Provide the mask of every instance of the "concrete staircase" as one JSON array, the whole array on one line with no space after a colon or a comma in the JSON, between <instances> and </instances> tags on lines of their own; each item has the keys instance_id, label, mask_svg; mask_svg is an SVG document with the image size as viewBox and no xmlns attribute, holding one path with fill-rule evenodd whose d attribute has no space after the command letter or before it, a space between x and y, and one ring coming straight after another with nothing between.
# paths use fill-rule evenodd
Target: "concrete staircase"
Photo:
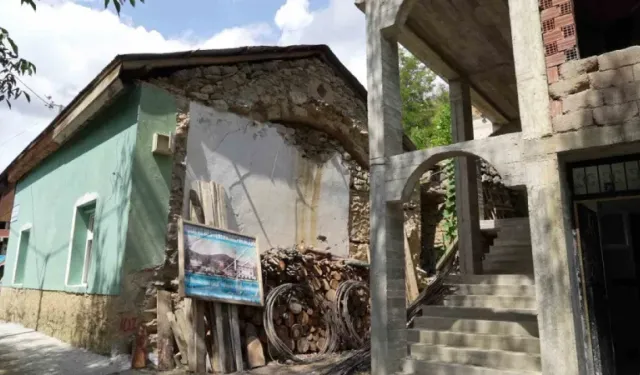
<instances>
[{"instance_id":1,"label":"concrete staircase","mask_svg":"<svg viewBox=\"0 0 640 375\"><path fill-rule=\"evenodd\" d=\"M483 262L483 274L533 274L533 264L529 223L528 218L515 218L513 219L505 219L486 221L481 222L481 228L485 231L492 232L497 235L489 249L489 252L485 254Z\"/></svg>"},{"instance_id":2,"label":"concrete staircase","mask_svg":"<svg viewBox=\"0 0 640 375\"><path fill-rule=\"evenodd\" d=\"M452 292L441 305L422 306L422 316L415 319L412 328L408 330L409 357L404 360L402 374L427 375L534 375L541 374L541 364L535 290L528 223L525 219L511 219L515 221L501 222L495 229L498 235L483 264L489 274L481 275L461 275L449 276L446 281Z\"/></svg>"}]
</instances>

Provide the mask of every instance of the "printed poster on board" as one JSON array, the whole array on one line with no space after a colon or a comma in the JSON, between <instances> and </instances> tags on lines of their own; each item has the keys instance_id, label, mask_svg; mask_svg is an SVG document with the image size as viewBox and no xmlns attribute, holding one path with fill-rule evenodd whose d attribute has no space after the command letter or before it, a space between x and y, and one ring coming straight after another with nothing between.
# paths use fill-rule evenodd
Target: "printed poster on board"
<instances>
[{"instance_id":1,"label":"printed poster on board","mask_svg":"<svg viewBox=\"0 0 640 375\"><path fill-rule=\"evenodd\" d=\"M197 223L186 221L181 221L180 258L181 290L185 296L194 298L238 304L263 306L263 293L259 253L256 238Z\"/></svg>"}]
</instances>

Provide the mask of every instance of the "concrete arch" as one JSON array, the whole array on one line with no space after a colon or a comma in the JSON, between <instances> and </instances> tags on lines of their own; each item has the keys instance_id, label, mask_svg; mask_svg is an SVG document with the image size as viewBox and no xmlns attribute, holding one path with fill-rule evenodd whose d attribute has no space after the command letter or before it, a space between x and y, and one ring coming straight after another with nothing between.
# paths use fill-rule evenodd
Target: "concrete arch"
<instances>
[{"instance_id":1,"label":"concrete arch","mask_svg":"<svg viewBox=\"0 0 640 375\"><path fill-rule=\"evenodd\" d=\"M502 177L505 185L510 186L525 184L523 174L518 164L522 162L522 151L520 147L520 136L517 132L480 141L471 141L458 143L451 145L432 148L399 155L391 158L388 164L386 176L387 188L387 202L402 202L407 201L422 175L437 163L445 159L462 156L477 157L483 159L497 170Z\"/></svg>"}]
</instances>

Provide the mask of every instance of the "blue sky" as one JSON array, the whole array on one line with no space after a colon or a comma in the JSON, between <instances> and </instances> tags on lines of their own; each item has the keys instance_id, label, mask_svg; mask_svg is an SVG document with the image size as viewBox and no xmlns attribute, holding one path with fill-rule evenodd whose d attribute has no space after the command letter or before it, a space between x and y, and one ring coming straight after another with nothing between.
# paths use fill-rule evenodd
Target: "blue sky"
<instances>
[{"instance_id":1,"label":"blue sky","mask_svg":"<svg viewBox=\"0 0 640 375\"><path fill-rule=\"evenodd\" d=\"M37 12L26 6L20 6L19 0L0 0L0 14L11 16L2 19L2 27L6 28L19 46L21 55L35 63L38 69L37 76L22 78L32 96L31 104L21 100L14 102L12 110L0 103L0 171L4 169L53 118L58 108L48 108L44 103L51 101L58 105L66 105L115 55L125 53L164 52L197 49L224 48L253 45L327 44L354 75L364 83L366 72L364 16L353 4L353 0L148 0L133 8L126 3L119 18L112 9L104 10L104 0L39 0Z\"/></svg>"}]
</instances>

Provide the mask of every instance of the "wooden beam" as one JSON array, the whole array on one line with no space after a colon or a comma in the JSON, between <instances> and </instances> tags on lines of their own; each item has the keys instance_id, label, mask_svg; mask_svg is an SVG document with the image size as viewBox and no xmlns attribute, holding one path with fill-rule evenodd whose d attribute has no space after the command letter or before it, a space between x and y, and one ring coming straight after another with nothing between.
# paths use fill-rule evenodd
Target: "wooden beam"
<instances>
[{"instance_id":1,"label":"wooden beam","mask_svg":"<svg viewBox=\"0 0 640 375\"><path fill-rule=\"evenodd\" d=\"M82 98L68 114L59 120L54 130L52 139L59 144L62 144L65 140L69 138L102 108L122 91L124 87L123 82L118 78L120 73L120 65L111 71L107 76L97 83L95 87Z\"/></svg>"}]
</instances>

